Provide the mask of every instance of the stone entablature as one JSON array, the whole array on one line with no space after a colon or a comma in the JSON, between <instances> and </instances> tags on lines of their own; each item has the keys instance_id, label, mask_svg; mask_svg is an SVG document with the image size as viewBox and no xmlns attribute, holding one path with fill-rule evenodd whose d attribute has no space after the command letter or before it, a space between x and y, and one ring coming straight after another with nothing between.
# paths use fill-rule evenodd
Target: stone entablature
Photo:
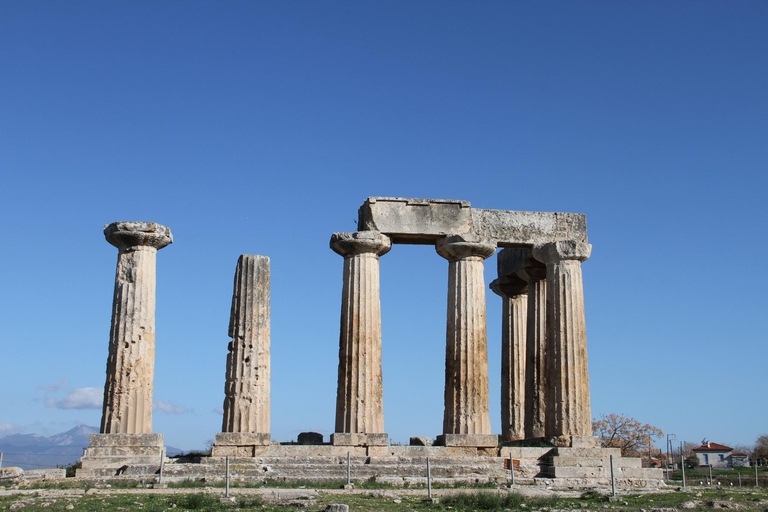
<instances>
[{"instance_id":1,"label":"stone entablature","mask_svg":"<svg viewBox=\"0 0 768 512\"><path fill-rule=\"evenodd\" d=\"M520 247L560 240L587 241L586 218L585 214L550 212L537 212L473 209L468 201L380 197L369 197L358 210L358 227L360 231L378 231L390 237L393 243L418 244L433 244L442 237L448 235L462 235L490 240L498 247Z\"/></svg>"}]
</instances>

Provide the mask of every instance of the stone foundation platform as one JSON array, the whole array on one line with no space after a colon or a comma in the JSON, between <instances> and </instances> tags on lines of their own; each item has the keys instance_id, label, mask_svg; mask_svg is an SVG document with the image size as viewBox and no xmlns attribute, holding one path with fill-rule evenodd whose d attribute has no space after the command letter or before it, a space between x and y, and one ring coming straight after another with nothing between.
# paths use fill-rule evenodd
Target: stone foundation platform
<instances>
[{"instance_id":1,"label":"stone foundation platform","mask_svg":"<svg viewBox=\"0 0 768 512\"><path fill-rule=\"evenodd\" d=\"M84 448L84 454L81 460L82 466L76 473L78 477L93 478L109 478L123 475L137 477L143 477L160 473L161 460L165 455L164 438L163 434L91 434L88 448Z\"/></svg>"},{"instance_id":2,"label":"stone foundation platform","mask_svg":"<svg viewBox=\"0 0 768 512\"><path fill-rule=\"evenodd\" d=\"M610 486L610 457L614 456L614 471L619 488L663 488L663 470L641 468L640 459L621 457L618 449L606 449L594 446L546 447L504 446L500 447L440 446L364 446L271 444L257 447L259 454L254 456L229 456L231 479L236 482L252 483L267 480L279 480L303 483L318 481L346 482L348 453L350 458L352 480L359 483L371 479L397 486L426 485L426 464L429 456L433 483L494 483L507 486L511 481L509 463L512 458L516 484L543 485L555 488L573 488L586 489ZM177 463L172 459L166 459L163 480L168 482L188 480L222 481L225 477L225 456L202 457L199 463ZM78 476L93 478L114 478L115 472L99 475L91 468L88 474L78 472ZM128 477L138 472L131 468L123 473ZM154 466L156 472L159 468L159 459Z\"/></svg>"}]
</instances>

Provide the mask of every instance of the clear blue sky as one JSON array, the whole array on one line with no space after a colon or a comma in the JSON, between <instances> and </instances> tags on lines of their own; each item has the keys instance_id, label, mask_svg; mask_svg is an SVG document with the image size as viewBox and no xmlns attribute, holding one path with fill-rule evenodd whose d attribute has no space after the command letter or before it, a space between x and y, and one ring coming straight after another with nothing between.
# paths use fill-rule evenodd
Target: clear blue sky
<instances>
[{"instance_id":1,"label":"clear blue sky","mask_svg":"<svg viewBox=\"0 0 768 512\"><path fill-rule=\"evenodd\" d=\"M356 209L368 195L464 199L480 208L586 213L594 256L583 265L593 414L624 412L686 440L749 444L768 431L766 301L768 126L768 3L754 1L422 2L212 2L58 2L8 0L0 3L0 388L0 432L55 433L81 423L98 425L101 412L88 389L103 387L117 250L103 239L102 225L119 220L149 220L171 226L176 242L158 254L155 432L165 433L167 444L185 449L199 448L221 428L228 318L236 260L241 253L268 255L272 264L272 434L282 442L308 430L331 434L334 422L342 259L327 247L333 231L355 231ZM447 264L431 247L397 246L381 259L385 427L395 441L440 434L442 422ZM499 432L500 298L488 292L491 411L494 432ZM486 264L486 282L496 277L494 256Z\"/></svg>"}]
</instances>

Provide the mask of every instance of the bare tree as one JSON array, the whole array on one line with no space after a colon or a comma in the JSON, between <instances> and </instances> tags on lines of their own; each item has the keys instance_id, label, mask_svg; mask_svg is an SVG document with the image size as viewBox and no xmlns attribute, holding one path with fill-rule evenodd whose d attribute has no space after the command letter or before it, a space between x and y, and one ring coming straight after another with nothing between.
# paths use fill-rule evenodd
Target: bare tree
<instances>
[{"instance_id":1,"label":"bare tree","mask_svg":"<svg viewBox=\"0 0 768 512\"><path fill-rule=\"evenodd\" d=\"M765 464L765 461L768 460L768 434L763 434L758 437L755 443L752 456L754 460L763 461L762 464Z\"/></svg>"},{"instance_id":2,"label":"bare tree","mask_svg":"<svg viewBox=\"0 0 768 512\"><path fill-rule=\"evenodd\" d=\"M620 448L623 456L638 456L648 451L653 439L661 438L663 434L662 430L648 424L643 424L639 421L623 414L612 413L607 415L602 415L600 420L593 420L593 434L601 438L602 446Z\"/></svg>"}]
</instances>

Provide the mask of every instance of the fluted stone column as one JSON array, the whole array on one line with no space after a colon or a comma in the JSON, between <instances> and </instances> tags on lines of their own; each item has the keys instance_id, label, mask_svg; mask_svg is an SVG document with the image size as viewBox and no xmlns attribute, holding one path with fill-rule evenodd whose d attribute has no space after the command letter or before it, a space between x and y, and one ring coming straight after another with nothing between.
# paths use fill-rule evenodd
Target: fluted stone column
<instances>
[{"instance_id":1,"label":"fluted stone column","mask_svg":"<svg viewBox=\"0 0 768 512\"><path fill-rule=\"evenodd\" d=\"M105 227L104 232L107 241L119 249L115 283L109 350L101 427L101 433L143 434L152 432L152 406L155 342L156 252L172 242L172 236L169 228L155 223L143 222L116 222Z\"/></svg>"},{"instance_id":2,"label":"fluted stone column","mask_svg":"<svg viewBox=\"0 0 768 512\"><path fill-rule=\"evenodd\" d=\"M496 436L491 436L489 413L486 314L483 261L495 253L495 243L482 240L468 240L460 236L447 236L436 243L437 254L449 260L446 348L445 403L443 433L438 440L447 446L487 446L489 442L496 446Z\"/></svg>"},{"instance_id":3,"label":"fluted stone column","mask_svg":"<svg viewBox=\"0 0 768 512\"><path fill-rule=\"evenodd\" d=\"M526 344L528 289L527 283L514 275L513 277L501 277L490 284L491 290L502 297L502 357L501 380L501 434L505 441L521 440L525 438L525 384Z\"/></svg>"},{"instance_id":4,"label":"fluted stone column","mask_svg":"<svg viewBox=\"0 0 768 512\"><path fill-rule=\"evenodd\" d=\"M547 382L546 299L546 267L531 257L517 273L528 285L526 348L525 405L525 439L532 439L545 437L546 433L547 393Z\"/></svg>"},{"instance_id":5,"label":"fluted stone column","mask_svg":"<svg viewBox=\"0 0 768 512\"><path fill-rule=\"evenodd\" d=\"M153 476L159 470L160 460L165 452L163 434L152 433L152 410L155 339L156 252L173 241L169 227L149 222L117 222L104 227L106 240L119 249L116 273L109 347L100 434L90 434L89 446L85 450L76 476L90 478L113 475L131 465L133 476Z\"/></svg>"},{"instance_id":6,"label":"fluted stone column","mask_svg":"<svg viewBox=\"0 0 768 512\"><path fill-rule=\"evenodd\" d=\"M353 233L334 233L330 242L331 249L344 257L343 284L335 432L331 440L333 445L388 445L388 435L384 432L382 386L381 347L381 320L379 266L379 257L391 249L391 241L387 236L375 231L361 231Z\"/></svg>"},{"instance_id":7,"label":"fluted stone column","mask_svg":"<svg viewBox=\"0 0 768 512\"><path fill-rule=\"evenodd\" d=\"M583 291L581 263L591 255L591 245L585 242L559 241L535 246L533 252L535 258L547 265L547 279L549 371L550 408L547 414L548 434L562 438L592 435Z\"/></svg>"},{"instance_id":8,"label":"fluted stone column","mask_svg":"<svg viewBox=\"0 0 768 512\"><path fill-rule=\"evenodd\" d=\"M232 339L228 347L222 432L216 434L212 456L251 456L255 454L254 447L270 445L270 263L268 257L256 255L241 255L236 267L229 328L229 335Z\"/></svg>"}]
</instances>

